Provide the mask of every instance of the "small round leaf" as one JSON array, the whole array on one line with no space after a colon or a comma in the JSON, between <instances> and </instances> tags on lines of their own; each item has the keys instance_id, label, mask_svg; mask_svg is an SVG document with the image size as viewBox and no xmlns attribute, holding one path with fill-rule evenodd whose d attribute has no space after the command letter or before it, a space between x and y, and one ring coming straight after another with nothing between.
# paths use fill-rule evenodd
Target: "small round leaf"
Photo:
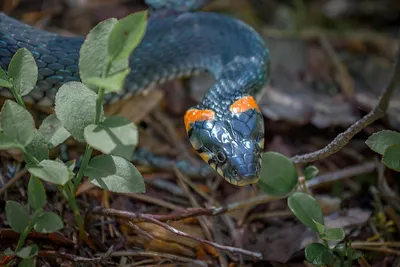
<instances>
[{"instance_id":1,"label":"small round leaf","mask_svg":"<svg viewBox=\"0 0 400 267\"><path fill-rule=\"evenodd\" d=\"M31 207L35 210L37 210L43 207L46 203L46 193L43 185L41 181L36 177L32 175L31 175L28 186L28 201Z\"/></svg>"},{"instance_id":2,"label":"small round leaf","mask_svg":"<svg viewBox=\"0 0 400 267\"><path fill-rule=\"evenodd\" d=\"M304 174L305 178L307 181L312 179L316 177L319 172L319 171L316 167L311 165L312 166L307 166L304 170Z\"/></svg>"},{"instance_id":3,"label":"small round leaf","mask_svg":"<svg viewBox=\"0 0 400 267\"><path fill-rule=\"evenodd\" d=\"M110 36L108 52L111 59L117 61L123 59L128 59L131 54L135 48L140 42L145 34L147 23L147 19L148 11L141 11L129 15L124 18L120 19L113 29Z\"/></svg>"},{"instance_id":4,"label":"small round leaf","mask_svg":"<svg viewBox=\"0 0 400 267\"><path fill-rule=\"evenodd\" d=\"M379 154L383 155L388 147L395 144L400 144L400 133L399 133L395 131L387 130L383 130L373 134L369 137L365 143L374 151Z\"/></svg>"},{"instance_id":5,"label":"small round leaf","mask_svg":"<svg viewBox=\"0 0 400 267\"><path fill-rule=\"evenodd\" d=\"M15 102L10 100L6 100L4 105L1 111L1 120L3 132L7 135L11 137L12 136L23 146L27 146L31 142L34 137L35 124L33 118L29 112L25 109Z\"/></svg>"},{"instance_id":6,"label":"small round leaf","mask_svg":"<svg viewBox=\"0 0 400 267\"><path fill-rule=\"evenodd\" d=\"M326 230L325 234L324 239L332 241L341 241L345 238L345 234L342 228L330 228Z\"/></svg>"},{"instance_id":7,"label":"small round leaf","mask_svg":"<svg viewBox=\"0 0 400 267\"><path fill-rule=\"evenodd\" d=\"M114 18L111 18L101 22L91 29L84 42L82 46L81 46L79 62L79 69L80 77L83 83L87 85L91 89L98 88L95 86L91 86L88 82L88 77L100 77L102 76L107 65L109 59L108 54L108 45L111 32L115 24L117 24L118 20ZM125 68L128 67L127 63Z\"/></svg>"},{"instance_id":8,"label":"small round leaf","mask_svg":"<svg viewBox=\"0 0 400 267\"><path fill-rule=\"evenodd\" d=\"M47 146L47 142L45 138L38 130L34 129L34 137L30 144L29 145L25 147L26 151L28 152L33 156L39 161L46 160L44 159L49 159L49 150ZM31 163L33 162L29 162L29 158L24 155L24 159L26 163Z\"/></svg>"},{"instance_id":9,"label":"small round leaf","mask_svg":"<svg viewBox=\"0 0 400 267\"><path fill-rule=\"evenodd\" d=\"M65 226L64 225L60 217L56 214L52 212L44 212L44 213L40 215L36 222L34 226L34 230L37 232L42 233L51 233L59 230L63 228Z\"/></svg>"},{"instance_id":10,"label":"small round leaf","mask_svg":"<svg viewBox=\"0 0 400 267\"><path fill-rule=\"evenodd\" d=\"M56 95L55 104L55 110L57 117L61 122L64 128L79 142L84 142L84 131L85 127L93 123L95 118L96 110L96 103L97 95L83 84L78 82L69 82L62 85ZM104 112L102 107L101 116L103 116Z\"/></svg>"},{"instance_id":11,"label":"small round leaf","mask_svg":"<svg viewBox=\"0 0 400 267\"><path fill-rule=\"evenodd\" d=\"M305 256L307 260L308 261L313 264L317 266L327 265L332 264L335 262L335 257L333 253L327 247L322 244L318 243L312 243L307 246L305 250Z\"/></svg>"},{"instance_id":12,"label":"small round leaf","mask_svg":"<svg viewBox=\"0 0 400 267\"><path fill-rule=\"evenodd\" d=\"M62 125L55 114L51 114L43 120L43 121L39 128L39 132L44 136L47 141L47 145L50 150L65 141L70 135L70 134Z\"/></svg>"},{"instance_id":13,"label":"small round leaf","mask_svg":"<svg viewBox=\"0 0 400 267\"><path fill-rule=\"evenodd\" d=\"M293 194L288 198L288 205L293 214L297 217L297 219L309 228L318 233L319 232L318 228L314 222L318 222L319 224L324 225L324 220L322 211L317 201L311 196L307 194L301 192L297 192Z\"/></svg>"},{"instance_id":14,"label":"small round leaf","mask_svg":"<svg viewBox=\"0 0 400 267\"><path fill-rule=\"evenodd\" d=\"M145 184L142 176L133 164L121 157L106 155L100 155L92 158L84 172L89 178L92 183L102 188L113 192L124 193L145 193Z\"/></svg>"},{"instance_id":15,"label":"small round leaf","mask_svg":"<svg viewBox=\"0 0 400 267\"><path fill-rule=\"evenodd\" d=\"M395 145L390 145L385 151L383 156L382 161L387 167L394 170L398 172L400 172L400 144L393 144Z\"/></svg>"},{"instance_id":16,"label":"small round leaf","mask_svg":"<svg viewBox=\"0 0 400 267\"><path fill-rule=\"evenodd\" d=\"M31 166L27 169L31 174L40 178L48 182L50 182L59 185L63 185L71 179L70 172L67 166L64 164L60 162L53 160L44 160L42 161L41 161L39 166Z\"/></svg>"},{"instance_id":17,"label":"small round leaf","mask_svg":"<svg viewBox=\"0 0 400 267\"><path fill-rule=\"evenodd\" d=\"M38 255L39 247L35 244L27 246L26 246L22 248L17 252L16 253L17 256L23 259L28 259Z\"/></svg>"},{"instance_id":18,"label":"small round leaf","mask_svg":"<svg viewBox=\"0 0 400 267\"><path fill-rule=\"evenodd\" d=\"M8 247L8 249L7 247L4 251L4 255L9 256L14 256L15 254L15 253L12 249Z\"/></svg>"},{"instance_id":19,"label":"small round leaf","mask_svg":"<svg viewBox=\"0 0 400 267\"><path fill-rule=\"evenodd\" d=\"M112 75L105 78L99 77L89 77L87 81L88 84L99 87L105 88L105 93L114 92L118 92L124 87L125 79L130 72L131 68L126 69L118 72Z\"/></svg>"},{"instance_id":20,"label":"small round leaf","mask_svg":"<svg viewBox=\"0 0 400 267\"><path fill-rule=\"evenodd\" d=\"M260 179L258 183L261 190L265 193L272 195L277 195L279 196L287 194L292 191L297 184L298 180L298 177L296 169L292 161L288 158L281 154L274 152L266 152L263 156L263 162L260 175Z\"/></svg>"},{"instance_id":21,"label":"small round leaf","mask_svg":"<svg viewBox=\"0 0 400 267\"><path fill-rule=\"evenodd\" d=\"M93 124L86 127L84 133L86 142L94 148L101 151L106 154L110 154L122 157L128 160L131 160L135 148L138 142L138 130L135 124L126 118L118 116L112 116L107 118L97 126Z\"/></svg>"},{"instance_id":22,"label":"small round leaf","mask_svg":"<svg viewBox=\"0 0 400 267\"><path fill-rule=\"evenodd\" d=\"M29 217L27 212L23 206L17 202L15 201L8 201L7 200L5 209L6 213L6 216L7 220L11 227L15 232L22 233L28 225L29 223Z\"/></svg>"},{"instance_id":23,"label":"small round leaf","mask_svg":"<svg viewBox=\"0 0 400 267\"><path fill-rule=\"evenodd\" d=\"M21 48L13 56L9 65L8 74L11 79L12 79L13 89L18 95L24 96L30 93L34 87L37 81L38 73L38 69L35 60L30 51L25 48Z\"/></svg>"},{"instance_id":24,"label":"small round leaf","mask_svg":"<svg viewBox=\"0 0 400 267\"><path fill-rule=\"evenodd\" d=\"M16 141L13 137L8 136L2 133L0 133L0 150L5 150L15 148L23 148L23 146Z\"/></svg>"},{"instance_id":25,"label":"small round leaf","mask_svg":"<svg viewBox=\"0 0 400 267\"><path fill-rule=\"evenodd\" d=\"M29 258L27 259L23 259L19 262L18 267L30 267L34 266L34 258Z\"/></svg>"},{"instance_id":26,"label":"small round leaf","mask_svg":"<svg viewBox=\"0 0 400 267\"><path fill-rule=\"evenodd\" d=\"M319 223L313 219L313 221L317 228L319 234L324 234L325 232L325 227L324 225Z\"/></svg>"}]
</instances>

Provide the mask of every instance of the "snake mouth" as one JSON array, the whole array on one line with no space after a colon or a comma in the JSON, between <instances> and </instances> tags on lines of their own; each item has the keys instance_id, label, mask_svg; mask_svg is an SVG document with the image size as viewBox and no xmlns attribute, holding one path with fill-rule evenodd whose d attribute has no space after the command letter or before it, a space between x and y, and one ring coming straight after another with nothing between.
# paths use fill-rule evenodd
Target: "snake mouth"
<instances>
[{"instance_id":1,"label":"snake mouth","mask_svg":"<svg viewBox=\"0 0 400 267\"><path fill-rule=\"evenodd\" d=\"M239 186L244 186L254 184L258 182L259 178L258 176L252 176L248 177L238 174L238 175L237 179L224 179L228 182L234 185Z\"/></svg>"}]
</instances>

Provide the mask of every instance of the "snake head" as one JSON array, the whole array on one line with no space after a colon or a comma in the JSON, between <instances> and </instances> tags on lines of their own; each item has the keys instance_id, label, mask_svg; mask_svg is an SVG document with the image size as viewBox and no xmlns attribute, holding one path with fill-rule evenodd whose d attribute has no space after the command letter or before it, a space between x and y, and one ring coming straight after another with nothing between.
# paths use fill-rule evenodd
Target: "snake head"
<instances>
[{"instance_id":1,"label":"snake head","mask_svg":"<svg viewBox=\"0 0 400 267\"><path fill-rule=\"evenodd\" d=\"M251 101L251 105L246 104L246 108L241 105L232 105L225 117L215 116L214 110L206 109L201 109L193 108L187 111L185 118L185 124L189 139L194 149L198 152L202 159L206 162L224 178L228 182L235 185L240 186L256 183L258 180L262 162L262 153L264 145L264 122L263 117L255 102ZM245 101L249 101L248 97ZM244 101L242 97L241 101Z\"/></svg>"}]
</instances>

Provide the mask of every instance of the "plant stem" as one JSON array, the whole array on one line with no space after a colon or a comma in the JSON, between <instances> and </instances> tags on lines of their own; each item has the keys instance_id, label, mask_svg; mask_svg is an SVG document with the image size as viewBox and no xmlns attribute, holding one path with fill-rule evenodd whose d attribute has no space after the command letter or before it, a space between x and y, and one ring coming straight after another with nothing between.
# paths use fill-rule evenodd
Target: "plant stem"
<instances>
[{"instance_id":1,"label":"plant stem","mask_svg":"<svg viewBox=\"0 0 400 267\"><path fill-rule=\"evenodd\" d=\"M28 158L28 160L37 165L41 165L40 164L39 160L35 157L29 152L26 150L24 149L26 148L21 147L20 149L23 154Z\"/></svg>"},{"instance_id":2,"label":"plant stem","mask_svg":"<svg viewBox=\"0 0 400 267\"><path fill-rule=\"evenodd\" d=\"M87 240L87 238L86 234L84 230L84 226L83 219L80 213L78 206L76 202L76 199L73 192L74 188L74 186L70 180L64 187L59 187L60 190L65 192L67 196L68 203L74 214L75 220L78 226L79 230L79 235L81 240Z\"/></svg>"},{"instance_id":3,"label":"plant stem","mask_svg":"<svg viewBox=\"0 0 400 267\"><path fill-rule=\"evenodd\" d=\"M82 162L77 175L74 182L74 189L73 193L74 195L78 188L78 187L82 180L84 173L84 171L88 164L90 160L93 149L90 145L87 144L86 147Z\"/></svg>"},{"instance_id":4,"label":"plant stem","mask_svg":"<svg viewBox=\"0 0 400 267\"><path fill-rule=\"evenodd\" d=\"M78 187L82 180L85 168L86 168L90 160L91 155L93 151L93 147L92 149L91 146L87 144L83 159L74 183L74 189L73 194L77 191ZM94 123L98 125L100 121L101 113L105 91L105 89L103 88L99 88L98 91L98 95L96 101L96 111ZM107 77L108 74L111 68L112 62L113 61L109 61L106 67L102 76L103 77Z\"/></svg>"},{"instance_id":5,"label":"plant stem","mask_svg":"<svg viewBox=\"0 0 400 267\"><path fill-rule=\"evenodd\" d=\"M13 88L10 88L10 90L18 104L24 108L26 108L26 107L23 101L21 96L14 91Z\"/></svg>"},{"instance_id":6,"label":"plant stem","mask_svg":"<svg viewBox=\"0 0 400 267\"><path fill-rule=\"evenodd\" d=\"M100 121L101 113L101 109L103 105L103 101L105 90L104 88L99 88L98 93L96 104L96 109L95 124L98 125Z\"/></svg>"},{"instance_id":7,"label":"plant stem","mask_svg":"<svg viewBox=\"0 0 400 267\"><path fill-rule=\"evenodd\" d=\"M32 229L38 217L42 212L42 209L39 209L35 211L32 218L27 226L21 234L18 241L17 246L15 250L17 252L21 249L25 242L25 240L28 235Z\"/></svg>"}]
</instances>

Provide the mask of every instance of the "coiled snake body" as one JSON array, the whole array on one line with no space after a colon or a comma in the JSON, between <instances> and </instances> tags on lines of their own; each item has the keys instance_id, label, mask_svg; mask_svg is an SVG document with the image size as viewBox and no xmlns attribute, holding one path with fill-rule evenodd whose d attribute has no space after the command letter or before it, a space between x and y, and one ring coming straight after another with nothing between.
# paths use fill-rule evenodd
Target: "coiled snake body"
<instances>
[{"instance_id":1,"label":"coiled snake body","mask_svg":"<svg viewBox=\"0 0 400 267\"><path fill-rule=\"evenodd\" d=\"M190 142L204 160L231 184L244 185L257 182L261 166L261 154L264 144L264 125L262 116L255 99L259 96L265 83L268 82L269 54L261 37L249 26L240 21L220 14L196 12L188 12L179 14L150 18L144 38L132 54L130 61L131 72L128 76L124 87L119 94L106 95L105 102L110 103L137 93L151 84L165 81L189 74L196 70L210 71L216 80L200 103L186 111L184 121ZM80 47L84 39L80 37L65 37L31 27L0 13L0 67L6 69L12 56L19 48L24 47L30 50L34 56L39 69L38 86L23 100L47 107L53 105L57 89L64 83L70 81L79 81L78 59ZM0 94L9 96L6 90L2 89Z\"/></svg>"}]
</instances>

